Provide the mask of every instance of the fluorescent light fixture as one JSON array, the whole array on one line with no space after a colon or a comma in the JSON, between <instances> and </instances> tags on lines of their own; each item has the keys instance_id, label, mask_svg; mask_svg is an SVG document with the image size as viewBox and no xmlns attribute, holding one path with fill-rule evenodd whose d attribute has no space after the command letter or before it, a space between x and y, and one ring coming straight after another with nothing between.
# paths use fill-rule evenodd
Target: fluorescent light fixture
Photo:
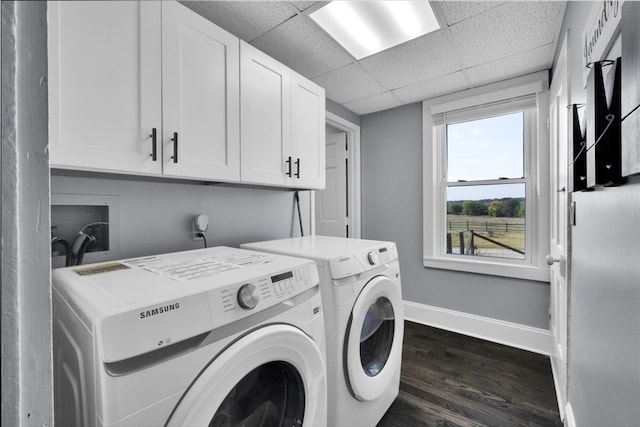
<instances>
[{"instance_id":1,"label":"fluorescent light fixture","mask_svg":"<svg viewBox=\"0 0 640 427\"><path fill-rule=\"evenodd\" d=\"M315 21L332 37L358 60L431 32L441 28L428 1L358 1L336 0L308 15Z\"/></svg>"}]
</instances>

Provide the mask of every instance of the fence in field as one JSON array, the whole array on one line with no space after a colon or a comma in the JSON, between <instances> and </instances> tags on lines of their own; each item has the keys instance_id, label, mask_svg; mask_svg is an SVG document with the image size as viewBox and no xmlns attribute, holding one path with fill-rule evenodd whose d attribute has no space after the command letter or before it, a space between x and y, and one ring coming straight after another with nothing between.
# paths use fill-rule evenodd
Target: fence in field
<instances>
[{"instance_id":1,"label":"fence in field","mask_svg":"<svg viewBox=\"0 0 640 427\"><path fill-rule=\"evenodd\" d=\"M465 246L465 231L459 231L458 233L460 254L476 255L476 250L475 239L477 238L482 239L507 250L523 255L526 253L521 250L508 245L486 236L477 233L472 230L468 232L467 244ZM449 254L453 253L452 233L447 233L446 238L446 249Z\"/></svg>"},{"instance_id":2,"label":"fence in field","mask_svg":"<svg viewBox=\"0 0 640 427\"><path fill-rule=\"evenodd\" d=\"M497 232L504 232L525 233L525 223L510 223L506 222L502 223L498 222L478 221L470 221L447 221L447 231L469 231L474 230L478 231L482 230L488 233Z\"/></svg>"}]
</instances>

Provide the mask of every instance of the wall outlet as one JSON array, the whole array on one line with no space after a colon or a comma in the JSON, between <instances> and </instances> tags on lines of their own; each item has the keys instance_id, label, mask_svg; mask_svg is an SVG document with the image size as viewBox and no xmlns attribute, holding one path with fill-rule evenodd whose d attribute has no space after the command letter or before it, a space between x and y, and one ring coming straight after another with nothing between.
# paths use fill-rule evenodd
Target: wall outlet
<instances>
[{"instance_id":1,"label":"wall outlet","mask_svg":"<svg viewBox=\"0 0 640 427\"><path fill-rule=\"evenodd\" d=\"M192 227L192 240L195 241L201 241L202 239L203 238L198 236L200 233L205 234L205 232L201 231L195 229L195 227Z\"/></svg>"},{"instance_id":2,"label":"wall outlet","mask_svg":"<svg viewBox=\"0 0 640 427\"><path fill-rule=\"evenodd\" d=\"M209 224L209 220L208 215L200 214L195 216L192 222L192 238L194 241L203 240L198 234L205 234L208 228Z\"/></svg>"}]
</instances>

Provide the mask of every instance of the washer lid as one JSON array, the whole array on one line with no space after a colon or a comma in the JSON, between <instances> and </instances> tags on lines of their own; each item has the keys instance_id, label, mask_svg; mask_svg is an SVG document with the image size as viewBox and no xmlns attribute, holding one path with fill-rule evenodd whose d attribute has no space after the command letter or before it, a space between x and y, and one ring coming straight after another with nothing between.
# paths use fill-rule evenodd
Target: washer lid
<instances>
[{"instance_id":1,"label":"washer lid","mask_svg":"<svg viewBox=\"0 0 640 427\"><path fill-rule=\"evenodd\" d=\"M350 388L353 394L358 400L365 401L374 400L383 394L395 379L394 375L399 368L401 361L403 333L403 305L398 285L386 276L375 276L364 288L356 300L352 312L352 318L347 331L347 340L345 349L346 369Z\"/></svg>"},{"instance_id":2,"label":"washer lid","mask_svg":"<svg viewBox=\"0 0 640 427\"><path fill-rule=\"evenodd\" d=\"M203 426L234 425L264 425L259 422L254 424L255 419L264 420L280 417L286 418L289 425L311 426L326 425L327 408L325 366L322 352L313 340L297 328L282 324L263 327L244 336L221 353L205 368L184 393L165 426Z\"/></svg>"}]
</instances>

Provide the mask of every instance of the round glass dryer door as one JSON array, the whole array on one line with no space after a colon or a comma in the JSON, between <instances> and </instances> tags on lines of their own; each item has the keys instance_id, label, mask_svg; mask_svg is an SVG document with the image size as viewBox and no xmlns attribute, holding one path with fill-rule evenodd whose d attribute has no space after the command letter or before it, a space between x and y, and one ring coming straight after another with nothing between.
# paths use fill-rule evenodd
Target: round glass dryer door
<instances>
[{"instance_id":1,"label":"round glass dryer door","mask_svg":"<svg viewBox=\"0 0 640 427\"><path fill-rule=\"evenodd\" d=\"M322 352L316 343L302 331L289 325L278 324L263 327L246 335L217 355L185 392L167 422L167 427L189 426L218 427L236 426L255 427L288 426L306 426L326 425L326 379Z\"/></svg>"},{"instance_id":2,"label":"round glass dryer door","mask_svg":"<svg viewBox=\"0 0 640 427\"><path fill-rule=\"evenodd\" d=\"M377 276L367 283L356 300L353 308L351 321L347 333L347 344L345 348L348 378L351 390L356 398L362 401L374 400L384 393L397 375L400 369L404 318L402 302L399 284L384 276Z\"/></svg>"},{"instance_id":3,"label":"round glass dryer door","mask_svg":"<svg viewBox=\"0 0 640 427\"><path fill-rule=\"evenodd\" d=\"M360 354L361 364L364 371L369 377L374 377L380 373L384 367L389 357L392 348L394 331L395 317L392 304L386 297L379 297L374 303L370 305L365 316L360 335Z\"/></svg>"},{"instance_id":4,"label":"round glass dryer door","mask_svg":"<svg viewBox=\"0 0 640 427\"><path fill-rule=\"evenodd\" d=\"M235 426L256 427L301 426L304 418L305 398L304 387L301 377L295 368L287 362L270 362L256 368L248 374L228 393L210 422L208 427L230 427Z\"/></svg>"}]
</instances>

